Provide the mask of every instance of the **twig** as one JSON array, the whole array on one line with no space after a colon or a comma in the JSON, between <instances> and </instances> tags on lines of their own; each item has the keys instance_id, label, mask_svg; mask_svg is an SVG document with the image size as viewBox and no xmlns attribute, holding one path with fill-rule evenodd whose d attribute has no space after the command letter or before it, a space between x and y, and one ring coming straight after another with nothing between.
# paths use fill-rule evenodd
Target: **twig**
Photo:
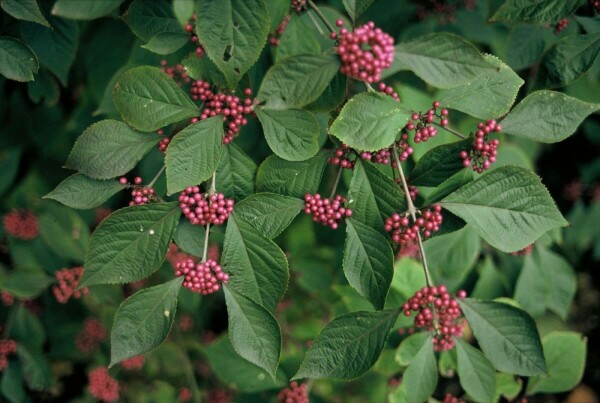
<instances>
[{"instance_id":1,"label":"twig","mask_svg":"<svg viewBox=\"0 0 600 403\"><path fill-rule=\"evenodd\" d=\"M338 184L339 184L343 169L344 168L340 166L339 170L338 171L332 191L329 197L330 200L334 200L333 199L337 190Z\"/></svg>"},{"instance_id":2,"label":"twig","mask_svg":"<svg viewBox=\"0 0 600 403\"><path fill-rule=\"evenodd\" d=\"M329 31L334 33L336 32L334 26L329 22L325 16L312 0L308 0L307 3L310 7L317 15L326 26L327 27Z\"/></svg>"},{"instance_id":3,"label":"twig","mask_svg":"<svg viewBox=\"0 0 600 403\"><path fill-rule=\"evenodd\" d=\"M155 183L165 170L166 169L166 165L163 164L163 165L156 175L155 176L150 182L147 186L148 188L152 188Z\"/></svg>"},{"instance_id":4,"label":"twig","mask_svg":"<svg viewBox=\"0 0 600 403\"><path fill-rule=\"evenodd\" d=\"M438 123L434 122L431 123L445 130L458 137L462 139L467 139L468 137L459 132L458 131L447 126L443 126Z\"/></svg>"}]
</instances>

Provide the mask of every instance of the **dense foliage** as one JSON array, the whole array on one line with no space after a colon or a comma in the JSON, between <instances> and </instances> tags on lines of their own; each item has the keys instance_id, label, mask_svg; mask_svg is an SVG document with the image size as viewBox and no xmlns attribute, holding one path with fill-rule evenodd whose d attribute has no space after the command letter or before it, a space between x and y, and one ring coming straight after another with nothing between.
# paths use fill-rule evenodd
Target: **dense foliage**
<instances>
[{"instance_id":1,"label":"dense foliage","mask_svg":"<svg viewBox=\"0 0 600 403\"><path fill-rule=\"evenodd\" d=\"M600 93L600 4L594 0L345 0L339 1L279 0L0 0L0 91L0 189L1 201L0 306L0 392L6 401L261 401L485 402L543 400L550 394L591 394L581 385L587 356L587 327L578 325L586 311L586 286L578 291L578 268L600 259L598 161ZM545 153L558 152L552 165L575 165L578 179L566 187L557 204L535 170ZM552 145L576 137L591 154L587 161Z\"/></svg>"}]
</instances>

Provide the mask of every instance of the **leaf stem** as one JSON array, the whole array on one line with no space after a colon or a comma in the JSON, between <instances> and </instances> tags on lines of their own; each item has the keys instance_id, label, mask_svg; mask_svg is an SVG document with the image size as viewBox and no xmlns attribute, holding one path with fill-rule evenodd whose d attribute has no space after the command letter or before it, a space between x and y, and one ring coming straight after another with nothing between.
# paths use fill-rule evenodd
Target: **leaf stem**
<instances>
[{"instance_id":1,"label":"leaf stem","mask_svg":"<svg viewBox=\"0 0 600 403\"><path fill-rule=\"evenodd\" d=\"M147 186L148 188L152 188L158 179L166 169L166 165L163 164L163 165L152 180L151 180Z\"/></svg>"},{"instance_id":2,"label":"leaf stem","mask_svg":"<svg viewBox=\"0 0 600 403\"><path fill-rule=\"evenodd\" d=\"M202 262L205 262L207 259L208 249L210 230L210 223L207 223L205 230L205 235L203 253Z\"/></svg>"},{"instance_id":3,"label":"leaf stem","mask_svg":"<svg viewBox=\"0 0 600 403\"><path fill-rule=\"evenodd\" d=\"M338 171L332 191L329 197L330 200L333 200L334 197L342 175L343 167L340 166L339 170Z\"/></svg>"},{"instance_id":4,"label":"leaf stem","mask_svg":"<svg viewBox=\"0 0 600 403\"><path fill-rule=\"evenodd\" d=\"M462 139L466 139L469 137L464 135L458 131L448 126L443 126L436 122L433 122L431 123L445 130L458 137Z\"/></svg>"},{"instance_id":5,"label":"leaf stem","mask_svg":"<svg viewBox=\"0 0 600 403\"><path fill-rule=\"evenodd\" d=\"M325 33L321 27L318 22L310 11L310 9L306 14L308 15L313 24L316 28L321 36L324 36L325 34Z\"/></svg>"},{"instance_id":6,"label":"leaf stem","mask_svg":"<svg viewBox=\"0 0 600 403\"><path fill-rule=\"evenodd\" d=\"M395 144L392 149L392 153L395 161L398 173L400 177L405 197L407 201L408 211L412 218L414 223L416 220L416 209L412 201L405 176L399 158L397 149ZM417 230L417 237L421 259L423 266L425 274L425 278L427 286L430 287L433 285L430 274L427 262L423 244L420 232Z\"/></svg>"},{"instance_id":7,"label":"leaf stem","mask_svg":"<svg viewBox=\"0 0 600 403\"><path fill-rule=\"evenodd\" d=\"M377 92L371 85L371 84L365 81L363 82L368 92L372 92L376 93Z\"/></svg>"},{"instance_id":8,"label":"leaf stem","mask_svg":"<svg viewBox=\"0 0 600 403\"><path fill-rule=\"evenodd\" d=\"M325 16L312 0L308 0L307 3L310 7L317 15L326 26L327 27L329 31L334 33L336 32L334 26L329 22Z\"/></svg>"}]
</instances>

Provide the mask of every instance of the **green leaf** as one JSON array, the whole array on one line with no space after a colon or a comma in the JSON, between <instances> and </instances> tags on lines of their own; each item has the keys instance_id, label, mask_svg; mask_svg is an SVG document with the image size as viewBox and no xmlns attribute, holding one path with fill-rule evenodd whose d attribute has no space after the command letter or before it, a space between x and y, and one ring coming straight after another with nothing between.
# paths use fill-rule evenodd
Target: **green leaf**
<instances>
[{"instance_id":1,"label":"green leaf","mask_svg":"<svg viewBox=\"0 0 600 403\"><path fill-rule=\"evenodd\" d=\"M141 290L125 300L119 307L115 315L114 322L111 332L111 360L109 368L123 360L148 352L159 346L168 336L175 317L177 306L177 299L184 277L179 277L162 284Z\"/></svg>"},{"instance_id":2,"label":"green leaf","mask_svg":"<svg viewBox=\"0 0 600 403\"><path fill-rule=\"evenodd\" d=\"M393 143L398 133L406 124L411 115L410 111L406 109L391 97L383 94L368 92L363 92L355 96L346 103L342 110L329 129L331 134L350 147L358 150L371 151L376 151L389 146Z\"/></svg>"},{"instance_id":3,"label":"green leaf","mask_svg":"<svg viewBox=\"0 0 600 403\"><path fill-rule=\"evenodd\" d=\"M338 71L340 66L339 59L334 55L298 55L283 59L271 67L266 73L257 96L259 100L266 103L265 107L273 109L281 109L300 108L313 102L322 94Z\"/></svg>"},{"instance_id":4,"label":"green leaf","mask_svg":"<svg viewBox=\"0 0 600 403\"><path fill-rule=\"evenodd\" d=\"M484 58L490 65L495 66L499 70L490 70L479 76L474 80L468 83L438 92L437 97L442 107L454 109L480 119L495 119L508 113L516 98L518 91L524 82L514 71L495 56L485 54Z\"/></svg>"},{"instance_id":5,"label":"green leaf","mask_svg":"<svg viewBox=\"0 0 600 403\"><path fill-rule=\"evenodd\" d=\"M451 233L438 236L428 240L424 244L425 252L430 271L435 284L445 284L451 292L457 291L465 280L472 269L479 256L481 247L479 237L477 231L467 226L459 230Z\"/></svg>"},{"instance_id":6,"label":"green leaf","mask_svg":"<svg viewBox=\"0 0 600 403\"><path fill-rule=\"evenodd\" d=\"M470 149L473 142L470 138L465 140L438 146L430 150L420 158L409 176L408 181L411 185L418 186L435 187L441 184L455 174L465 168L459 156L461 151Z\"/></svg>"},{"instance_id":7,"label":"green leaf","mask_svg":"<svg viewBox=\"0 0 600 403\"><path fill-rule=\"evenodd\" d=\"M53 279L45 274L44 271L38 268L18 268L9 272L0 274L0 290L8 292L17 298L24 299L33 299L40 295L53 281Z\"/></svg>"},{"instance_id":8,"label":"green leaf","mask_svg":"<svg viewBox=\"0 0 600 403\"><path fill-rule=\"evenodd\" d=\"M303 198L306 193L315 194L318 189L328 157L327 153L321 152L316 156L304 161L299 161L293 162L284 160L276 156L270 156L262 163L258 170L256 181L256 187L258 192L269 192L278 193L297 198Z\"/></svg>"},{"instance_id":9,"label":"green leaf","mask_svg":"<svg viewBox=\"0 0 600 403\"><path fill-rule=\"evenodd\" d=\"M544 90L532 93L524 99L501 121L502 131L509 134L526 138L545 143L552 143L561 141L573 134L586 117L596 111L600 110L600 104L591 104L558 92Z\"/></svg>"},{"instance_id":10,"label":"green leaf","mask_svg":"<svg viewBox=\"0 0 600 403\"><path fill-rule=\"evenodd\" d=\"M177 202L169 203L153 203L145 205L127 207L117 211L101 222L91 237L88 253L86 257L84 273L80 283L80 287L98 284L126 283L143 279L159 269L163 262L177 226L181 212Z\"/></svg>"},{"instance_id":11,"label":"green leaf","mask_svg":"<svg viewBox=\"0 0 600 403\"><path fill-rule=\"evenodd\" d=\"M494 399L494 401L498 401L502 395L504 397L508 400L514 400L519 394L521 392L522 386L520 379L516 379L514 375L502 373L496 373L496 389Z\"/></svg>"},{"instance_id":12,"label":"green leaf","mask_svg":"<svg viewBox=\"0 0 600 403\"><path fill-rule=\"evenodd\" d=\"M34 80L34 75L38 73L39 65L36 57L31 49L18 39L7 37L0 37L0 74L11 80L23 82Z\"/></svg>"},{"instance_id":13,"label":"green leaf","mask_svg":"<svg viewBox=\"0 0 600 403\"><path fill-rule=\"evenodd\" d=\"M531 243L548 230L567 224L555 205L547 190L536 175L524 168L509 166L504 166L485 174L478 179L464 186L441 201L443 207L463 219L477 230L484 240L494 247L506 252L511 252L520 250Z\"/></svg>"},{"instance_id":14,"label":"green leaf","mask_svg":"<svg viewBox=\"0 0 600 403\"><path fill-rule=\"evenodd\" d=\"M247 297L228 287L223 287L228 312L229 336L234 350L243 358L263 369L275 380L281 349L281 331L278 323L274 316L266 309Z\"/></svg>"},{"instance_id":15,"label":"green leaf","mask_svg":"<svg viewBox=\"0 0 600 403\"><path fill-rule=\"evenodd\" d=\"M39 227L40 235L53 252L62 257L82 263L84 260L88 245L89 237L89 233L88 226L79 215L72 210L64 206L57 204L52 204L39 217Z\"/></svg>"},{"instance_id":16,"label":"green leaf","mask_svg":"<svg viewBox=\"0 0 600 403\"><path fill-rule=\"evenodd\" d=\"M291 161L302 161L314 156L319 151L319 126L314 116L309 112L298 109L286 110L275 110L271 109L257 108L255 111L259 120L262 125L266 141L275 154L284 159Z\"/></svg>"},{"instance_id":17,"label":"green leaf","mask_svg":"<svg viewBox=\"0 0 600 403\"><path fill-rule=\"evenodd\" d=\"M0 388L4 397L11 403L19 403L27 401L27 397L24 385L24 381L21 366L16 363L7 366L3 372L0 384Z\"/></svg>"},{"instance_id":18,"label":"green leaf","mask_svg":"<svg viewBox=\"0 0 600 403\"><path fill-rule=\"evenodd\" d=\"M587 351L587 339L577 332L553 332L543 338L543 346L544 354L548 367L548 375L535 377L530 379L527 386L527 394L546 393L557 393L569 391L580 383L584 373Z\"/></svg>"},{"instance_id":19,"label":"green leaf","mask_svg":"<svg viewBox=\"0 0 600 403\"><path fill-rule=\"evenodd\" d=\"M350 285L356 289L361 295L370 301L377 310L382 310L392 281L394 256L391 249L384 236L376 230L356 220L352 219L347 221L343 266L344 273Z\"/></svg>"},{"instance_id":20,"label":"green leaf","mask_svg":"<svg viewBox=\"0 0 600 403\"><path fill-rule=\"evenodd\" d=\"M57 76L63 86L67 86L69 72L71 67L75 60L78 45L79 31L79 27L77 22L60 18L50 17L51 29L35 23L27 22L21 22L21 35L23 40L32 50L38 59L40 64L44 66Z\"/></svg>"},{"instance_id":21,"label":"green leaf","mask_svg":"<svg viewBox=\"0 0 600 403\"><path fill-rule=\"evenodd\" d=\"M570 264L560 256L542 247L536 246L532 254L525 257L523 266L515 287L514 297L528 313L534 317L540 316L549 308L564 320L567 316L569 309L577 288L576 274Z\"/></svg>"},{"instance_id":22,"label":"green leaf","mask_svg":"<svg viewBox=\"0 0 600 403\"><path fill-rule=\"evenodd\" d=\"M222 117L217 116L204 120L202 120L185 128L173 138L167 149L165 161L168 193L172 194L187 187L196 185L210 178L215 171L220 161L223 148L223 122Z\"/></svg>"},{"instance_id":23,"label":"green leaf","mask_svg":"<svg viewBox=\"0 0 600 403\"><path fill-rule=\"evenodd\" d=\"M337 73L319 97L313 102L305 106L304 109L316 112L329 112L336 109L345 101L347 82L347 77L341 73Z\"/></svg>"},{"instance_id":24,"label":"green leaf","mask_svg":"<svg viewBox=\"0 0 600 403\"><path fill-rule=\"evenodd\" d=\"M41 348L36 348L25 343L19 343L17 350L17 354L21 362L24 377L29 387L34 390L48 389L52 383L52 373L49 360Z\"/></svg>"},{"instance_id":25,"label":"green leaf","mask_svg":"<svg viewBox=\"0 0 600 403\"><path fill-rule=\"evenodd\" d=\"M162 55L170 54L178 50L190 42L190 35L182 32L160 32L151 38L147 43L141 47L155 53Z\"/></svg>"},{"instance_id":26,"label":"green leaf","mask_svg":"<svg viewBox=\"0 0 600 403\"><path fill-rule=\"evenodd\" d=\"M399 365L403 366L407 366L411 364L415 357L428 340L431 343L431 339L428 332L419 332L409 336L401 342L396 351L395 360ZM427 345L431 348L431 344L430 344Z\"/></svg>"},{"instance_id":27,"label":"green leaf","mask_svg":"<svg viewBox=\"0 0 600 403\"><path fill-rule=\"evenodd\" d=\"M539 60L544 52L545 44L544 36L547 31L543 26L528 24L524 24L515 26L508 35L506 47L506 63L515 70L519 70L530 66Z\"/></svg>"},{"instance_id":28,"label":"green leaf","mask_svg":"<svg viewBox=\"0 0 600 403\"><path fill-rule=\"evenodd\" d=\"M257 193L247 198L236 204L234 210L236 214L254 227L265 236L272 239L276 237L287 228L292 221L304 207L304 200L272 193Z\"/></svg>"},{"instance_id":29,"label":"green leaf","mask_svg":"<svg viewBox=\"0 0 600 403\"><path fill-rule=\"evenodd\" d=\"M179 221L173 240L180 249L187 253L198 257L203 256L204 247L203 242L205 235L205 227L191 224L187 217Z\"/></svg>"},{"instance_id":30,"label":"green leaf","mask_svg":"<svg viewBox=\"0 0 600 403\"><path fill-rule=\"evenodd\" d=\"M346 10L352 21L356 21L359 16L361 15L373 4L374 0L342 0L343 5Z\"/></svg>"},{"instance_id":31,"label":"green leaf","mask_svg":"<svg viewBox=\"0 0 600 403\"><path fill-rule=\"evenodd\" d=\"M475 401L484 402L489 402L494 401L495 388L496 386L495 370L491 364L480 351L463 340L459 338L455 338L458 364L457 372L458 372L460 383L463 388Z\"/></svg>"},{"instance_id":32,"label":"green leaf","mask_svg":"<svg viewBox=\"0 0 600 403\"><path fill-rule=\"evenodd\" d=\"M51 14L68 19L81 20L90 20L102 17L110 14L117 10L123 1L124 0L104 0L100 1L96 0L57 0L52 9Z\"/></svg>"},{"instance_id":33,"label":"green leaf","mask_svg":"<svg viewBox=\"0 0 600 403\"><path fill-rule=\"evenodd\" d=\"M272 241L263 235L250 224L233 212L228 220L221 259L221 264L230 277L228 285L229 289L241 293L264 307L273 313L279 301L283 296L286 290L289 276L287 260L280 248Z\"/></svg>"},{"instance_id":34,"label":"green leaf","mask_svg":"<svg viewBox=\"0 0 600 403\"><path fill-rule=\"evenodd\" d=\"M438 202L450 194L454 192L460 188L464 186L473 180L473 171L465 169L456 173L436 187L432 192L428 194L422 205L430 205Z\"/></svg>"},{"instance_id":35,"label":"green leaf","mask_svg":"<svg viewBox=\"0 0 600 403\"><path fill-rule=\"evenodd\" d=\"M315 54L321 53L321 48L317 32L313 26L309 26L298 14L293 13L283 33L279 39L279 43L275 49L275 62L279 62L285 58L298 55Z\"/></svg>"},{"instance_id":36,"label":"green leaf","mask_svg":"<svg viewBox=\"0 0 600 403\"><path fill-rule=\"evenodd\" d=\"M163 32L185 32L174 15L173 9L170 3L159 0L134 0L122 18L135 35L146 42L149 42L156 35Z\"/></svg>"},{"instance_id":37,"label":"green leaf","mask_svg":"<svg viewBox=\"0 0 600 403\"><path fill-rule=\"evenodd\" d=\"M347 199L347 206L352 209L352 215L353 219L382 232L385 220L393 214L406 210L406 204L404 194L397 184L371 164L357 159L354 167L352 179L350 183Z\"/></svg>"},{"instance_id":38,"label":"green leaf","mask_svg":"<svg viewBox=\"0 0 600 403\"><path fill-rule=\"evenodd\" d=\"M547 88L562 87L576 80L586 73L593 65L596 58L600 51L600 33L595 34L581 35L569 35L555 44L544 56L541 62L537 80L540 86Z\"/></svg>"},{"instance_id":39,"label":"green leaf","mask_svg":"<svg viewBox=\"0 0 600 403\"><path fill-rule=\"evenodd\" d=\"M347 380L353 379L362 375L374 365L382 351L389 334L391 328L399 313L398 309L372 312L353 312L338 317L329 323L314 340L297 372L292 379L306 378L313 379L324 379Z\"/></svg>"},{"instance_id":40,"label":"green leaf","mask_svg":"<svg viewBox=\"0 0 600 403\"><path fill-rule=\"evenodd\" d=\"M505 295L510 295L510 291L511 287L507 276L496 268L492 258L488 255L482 265L477 282L472 292L470 293L471 297L479 299L492 299L504 296Z\"/></svg>"},{"instance_id":41,"label":"green leaf","mask_svg":"<svg viewBox=\"0 0 600 403\"><path fill-rule=\"evenodd\" d=\"M37 348L42 348L46 340L46 332L43 325L38 317L31 312L24 304L20 304L11 309L16 310L13 314L12 325L8 336L20 343L22 342Z\"/></svg>"},{"instance_id":42,"label":"green leaf","mask_svg":"<svg viewBox=\"0 0 600 403\"><path fill-rule=\"evenodd\" d=\"M436 388L438 380L438 374L437 365L432 343L431 336L428 336L424 343L406 370L403 375L403 383L405 390L407 400L414 403L427 401Z\"/></svg>"},{"instance_id":43,"label":"green leaf","mask_svg":"<svg viewBox=\"0 0 600 403\"><path fill-rule=\"evenodd\" d=\"M73 169L93 179L108 179L123 175L132 170L141 159L160 141L161 137L153 133L139 133L129 127L124 123L114 120L103 120L88 127L77 140L65 164L67 168Z\"/></svg>"},{"instance_id":44,"label":"green leaf","mask_svg":"<svg viewBox=\"0 0 600 403\"><path fill-rule=\"evenodd\" d=\"M270 23L267 9L263 0L198 0L197 8L196 32L200 38L208 56L219 68L224 74L230 87L234 88L242 77L257 60L266 42Z\"/></svg>"},{"instance_id":45,"label":"green leaf","mask_svg":"<svg viewBox=\"0 0 600 403\"><path fill-rule=\"evenodd\" d=\"M194 1L190 0L173 0L173 12L179 23L183 27L191 20L195 10L196 5Z\"/></svg>"},{"instance_id":46,"label":"green leaf","mask_svg":"<svg viewBox=\"0 0 600 403\"><path fill-rule=\"evenodd\" d=\"M545 374L547 370L542 350L539 334L534 321L525 311L504 303L488 301L481 301L467 298L459 301L460 307L476 337L483 352L487 358L497 370L504 372L525 376Z\"/></svg>"},{"instance_id":47,"label":"green leaf","mask_svg":"<svg viewBox=\"0 0 600 403\"><path fill-rule=\"evenodd\" d=\"M432 33L418 38L414 40L397 44L395 48L395 59L400 60L402 65L414 72L417 76L427 83L439 88L450 88L467 83L486 73L497 70L497 68L487 62L473 45L457 36L445 33Z\"/></svg>"},{"instance_id":48,"label":"green leaf","mask_svg":"<svg viewBox=\"0 0 600 403\"><path fill-rule=\"evenodd\" d=\"M74 174L61 182L54 190L47 194L44 198L55 200L69 207L79 209L89 209L97 207L102 204L112 196L126 187L117 181L99 180L92 179L80 174Z\"/></svg>"},{"instance_id":49,"label":"green leaf","mask_svg":"<svg viewBox=\"0 0 600 403\"><path fill-rule=\"evenodd\" d=\"M280 368L277 372L277 376L275 381L269 377L267 372L253 364L242 358L236 353L232 346L228 335L224 335L217 340L203 347L203 352L206 357L211 368L219 380L225 384L233 386L236 389L243 393L250 393L273 389L279 389L289 384L287 377Z\"/></svg>"},{"instance_id":50,"label":"green leaf","mask_svg":"<svg viewBox=\"0 0 600 403\"><path fill-rule=\"evenodd\" d=\"M228 86L227 82L223 74L213 62L207 57L203 57L199 58L195 52L191 52L182 62L188 76L196 80L201 79L210 83L220 88L227 88Z\"/></svg>"},{"instance_id":51,"label":"green leaf","mask_svg":"<svg viewBox=\"0 0 600 403\"><path fill-rule=\"evenodd\" d=\"M534 0L507 0L496 12L489 21L519 21L535 23L554 23L561 19L570 15L586 1L584 0L548 0L544 1Z\"/></svg>"},{"instance_id":52,"label":"green leaf","mask_svg":"<svg viewBox=\"0 0 600 403\"><path fill-rule=\"evenodd\" d=\"M159 69L154 67L143 66L128 70L119 77L114 87L113 94L113 99L116 107L125 121L136 129L144 131L153 131L170 124L200 115L198 108L194 103L178 85Z\"/></svg>"},{"instance_id":53,"label":"green leaf","mask_svg":"<svg viewBox=\"0 0 600 403\"><path fill-rule=\"evenodd\" d=\"M224 147L220 161L216 171L216 181L219 191L223 193L228 198L232 198L238 201L243 199L253 194L255 178L257 167L254 161L247 155L235 143L231 143L226 147Z\"/></svg>"},{"instance_id":54,"label":"green leaf","mask_svg":"<svg viewBox=\"0 0 600 403\"><path fill-rule=\"evenodd\" d=\"M34 22L50 28L50 25L43 15L36 1L37 0L0 0L0 6L6 13L17 19L27 21Z\"/></svg>"}]
</instances>

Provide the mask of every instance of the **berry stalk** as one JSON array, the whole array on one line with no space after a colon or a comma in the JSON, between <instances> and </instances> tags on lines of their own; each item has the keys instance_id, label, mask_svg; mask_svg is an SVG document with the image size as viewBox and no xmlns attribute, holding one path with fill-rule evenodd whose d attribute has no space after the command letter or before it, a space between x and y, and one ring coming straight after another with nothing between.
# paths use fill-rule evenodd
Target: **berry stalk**
<instances>
[{"instance_id":1,"label":"berry stalk","mask_svg":"<svg viewBox=\"0 0 600 403\"><path fill-rule=\"evenodd\" d=\"M436 122L431 122L432 124L444 129L445 130L458 137L461 139L466 139L469 138L456 130L451 128L448 126L443 126L440 124Z\"/></svg>"},{"instance_id":2,"label":"berry stalk","mask_svg":"<svg viewBox=\"0 0 600 403\"><path fill-rule=\"evenodd\" d=\"M340 166L333 186L332 191L329 197L330 200L334 200L333 199L336 193L341 177L343 169L343 168L344 167Z\"/></svg>"},{"instance_id":3,"label":"berry stalk","mask_svg":"<svg viewBox=\"0 0 600 403\"><path fill-rule=\"evenodd\" d=\"M312 0L308 0L307 3L310 7L317 15L326 26L331 33L335 33L335 29L331 23L329 22L325 16Z\"/></svg>"},{"instance_id":4,"label":"berry stalk","mask_svg":"<svg viewBox=\"0 0 600 403\"><path fill-rule=\"evenodd\" d=\"M152 188L158 179L166 169L166 165L163 164L163 165L161 168L150 182L146 187L148 188Z\"/></svg>"}]
</instances>

